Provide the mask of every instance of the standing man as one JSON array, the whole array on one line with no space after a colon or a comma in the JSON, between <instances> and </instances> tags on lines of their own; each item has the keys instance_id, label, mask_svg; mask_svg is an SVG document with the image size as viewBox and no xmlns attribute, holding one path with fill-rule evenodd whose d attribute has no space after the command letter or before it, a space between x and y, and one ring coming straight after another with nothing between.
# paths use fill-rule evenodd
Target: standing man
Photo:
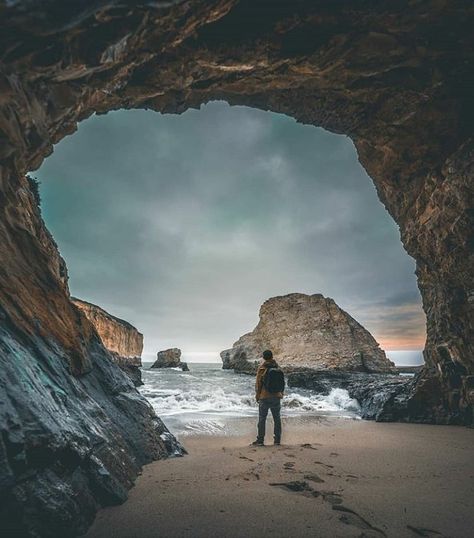
<instances>
[{"instance_id":1,"label":"standing man","mask_svg":"<svg viewBox=\"0 0 474 538\"><path fill-rule=\"evenodd\" d=\"M257 439L251 444L255 446L264 446L264 441L267 415L269 410L271 410L274 423L274 445L280 445L281 437L281 418L280 416L281 402L285 385L283 372L273 358L273 354L271 350L265 350L263 353L263 361L257 370L255 387L256 391L256 399L259 405L259 415Z\"/></svg>"}]
</instances>

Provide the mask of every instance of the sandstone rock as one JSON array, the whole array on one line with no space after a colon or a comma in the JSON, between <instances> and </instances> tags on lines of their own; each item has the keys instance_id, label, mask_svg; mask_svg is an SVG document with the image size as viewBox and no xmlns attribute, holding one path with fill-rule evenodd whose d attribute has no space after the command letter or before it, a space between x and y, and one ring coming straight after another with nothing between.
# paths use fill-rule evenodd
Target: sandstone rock
<instances>
[{"instance_id":1,"label":"sandstone rock","mask_svg":"<svg viewBox=\"0 0 474 538\"><path fill-rule=\"evenodd\" d=\"M271 349L280 366L288 371L300 369L325 370L340 370L370 372L395 372L393 363L387 359L384 352L369 332L347 313L338 307L334 301L320 294L310 295L294 293L285 296L275 297L264 302L260 309L258 326L251 332L241 337L231 349L222 352L223 367L245 372L253 371L261 358L262 350Z\"/></svg>"},{"instance_id":2,"label":"sandstone rock","mask_svg":"<svg viewBox=\"0 0 474 538\"><path fill-rule=\"evenodd\" d=\"M71 300L86 316L93 324L106 348L120 356L126 358L140 358L143 348L143 335L132 325L126 321L112 315L100 307L91 303L72 297Z\"/></svg>"},{"instance_id":3,"label":"sandstone rock","mask_svg":"<svg viewBox=\"0 0 474 538\"><path fill-rule=\"evenodd\" d=\"M105 347L110 351L115 361L132 379L135 385L139 386L143 384L141 377L141 355L143 348L143 336L134 326L127 322L110 314L100 307L91 303L72 297L72 302L84 313L87 318L93 325L100 337Z\"/></svg>"},{"instance_id":4,"label":"sandstone rock","mask_svg":"<svg viewBox=\"0 0 474 538\"><path fill-rule=\"evenodd\" d=\"M150 368L164 368L181 367L181 360L180 362L181 355L181 350L177 348L172 348L165 350L157 352L157 359Z\"/></svg>"}]
</instances>

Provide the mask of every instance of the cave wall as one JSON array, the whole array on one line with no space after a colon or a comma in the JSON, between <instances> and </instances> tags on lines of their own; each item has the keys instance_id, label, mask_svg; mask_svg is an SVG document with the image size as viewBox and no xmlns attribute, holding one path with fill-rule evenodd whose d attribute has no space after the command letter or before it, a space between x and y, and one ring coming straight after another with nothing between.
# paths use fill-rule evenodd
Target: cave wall
<instances>
[{"instance_id":1,"label":"cave wall","mask_svg":"<svg viewBox=\"0 0 474 538\"><path fill-rule=\"evenodd\" d=\"M0 257L0 511L0 535L5 536L69 536L86 531L99 507L123 502L143 464L166 457L180 449L146 400L139 395L129 377L118 367L88 320L69 300L65 267L54 242L45 227L30 182L24 177L19 177L1 192Z\"/></svg>"},{"instance_id":2,"label":"cave wall","mask_svg":"<svg viewBox=\"0 0 474 538\"><path fill-rule=\"evenodd\" d=\"M111 362L90 323L70 304L65 268L52 239L43 224L26 173L39 167L58 141L75 131L78 122L92 114L119 108L143 108L176 114L214 99L285 113L299 121L350 136L382 202L400 227L402 243L417 263L417 276L427 318L426 369L418 379L405 418L415 420L428 416L436 422L471 423L474 398L473 307L473 119L473 39L474 5L468 0L340 0L297 0L293 2L254 0L135 1L91 0L69 3L56 0L22 0L0 3L0 293L2 389L0 461L3 474L2 494L14 499L6 508L15 509L22 528L41 529L40 508L25 509L27 494L41 483L52 492L55 479L67 487L88 482L87 495L76 495L63 519L71 530L84 527L98 505L112 500L95 492L93 473L85 462L98 457L125 491L142 463L166 452L153 426L157 420L129 382ZM100 444L94 445L87 425L95 414L97 402L103 410ZM125 446L130 459L126 472L117 471L118 454L114 446ZM126 431L132 408L141 417L131 433ZM76 455L57 470L66 445ZM42 445L50 447L44 459L28 455ZM58 499L57 506L66 507L66 498ZM54 425L43 417L54 415Z\"/></svg>"}]
</instances>

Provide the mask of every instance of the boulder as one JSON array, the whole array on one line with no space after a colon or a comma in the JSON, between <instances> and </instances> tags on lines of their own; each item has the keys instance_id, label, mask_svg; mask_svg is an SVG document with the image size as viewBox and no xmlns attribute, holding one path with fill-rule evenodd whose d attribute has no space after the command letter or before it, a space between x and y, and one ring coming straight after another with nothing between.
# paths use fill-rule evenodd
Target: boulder
<instances>
[{"instance_id":1,"label":"boulder","mask_svg":"<svg viewBox=\"0 0 474 538\"><path fill-rule=\"evenodd\" d=\"M385 373L395 373L395 367L370 333L352 317L338 306L332 298L327 298L320 294L310 295L294 293L288 295L271 298L264 302L260 309L258 325L252 332L244 335L229 349L221 353L223 368L248 373L254 372L264 349L271 349L280 365L285 371L310 370L334 370Z\"/></svg>"},{"instance_id":2,"label":"boulder","mask_svg":"<svg viewBox=\"0 0 474 538\"><path fill-rule=\"evenodd\" d=\"M330 393L333 388L341 388L347 390L350 396L359 402L361 418L381 422L407 422L431 424L458 424L461 418L439 404L442 388L432 373L424 368L412 377L389 374L376 374L357 372L323 371L302 371L290 373L288 377L288 386L304 388L326 395Z\"/></svg>"},{"instance_id":3,"label":"boulder","mask_svg":"<svg viewBox=\"0 0 474 538\"><path fill-rule=\"evenodd\" d=\"M181 350L177 348L171 348L157 352L157 359L151 367L152 368L166 368L181 367Z\"/></svg>"},{"instance_id":4,"label":"boulder","mask_svg":"<svg viewBox=\"0 0 474 538\"><path fill-rule=\"evenodd\" d=\"M324 371L301 371L288 374L288 386L308 389L327 396L335 387L347 390L351 398L356 399L360 406L361 418L380 421L393 421L393 399L407 389L412 382L412 378L390 374L375 374L359 372Z\"/></svg>"}]
</instances>

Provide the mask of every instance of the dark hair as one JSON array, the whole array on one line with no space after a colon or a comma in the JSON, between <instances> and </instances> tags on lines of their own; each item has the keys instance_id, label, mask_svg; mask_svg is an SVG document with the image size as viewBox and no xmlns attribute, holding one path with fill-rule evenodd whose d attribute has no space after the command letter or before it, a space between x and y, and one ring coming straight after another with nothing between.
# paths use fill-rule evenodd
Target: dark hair
<instances>
[{"instance_id":1,"label":"dark hair","mask_svg":"<svg viewBox=\"0 0 474 538\"><path fill-rule=\"evenodd\" d=\"M262 355L264 360L271 360L273 358L273 354L271 350L265 350Z\"/></svg>"}]
</instances>

